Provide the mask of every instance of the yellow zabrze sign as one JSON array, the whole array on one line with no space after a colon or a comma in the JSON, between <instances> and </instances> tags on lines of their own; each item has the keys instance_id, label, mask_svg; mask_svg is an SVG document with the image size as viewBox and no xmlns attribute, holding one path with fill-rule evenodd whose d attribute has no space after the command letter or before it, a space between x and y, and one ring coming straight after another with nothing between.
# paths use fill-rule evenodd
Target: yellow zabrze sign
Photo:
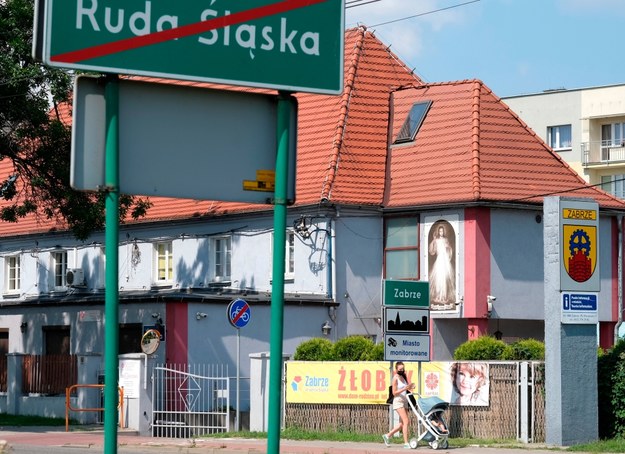
<instances>
[{"instance_id":1,"label":"yellow zabrze sign","mask_svg":"<svg viewBox=\"0 0 625 454\"><path fill-rule=\"evenodd\" d=\"M592 200L574 199L559 199L559 245L560 267L560 291L598 292L601 288L599 240L600 233L599 229L600 219L599 205Z\"/></svg>"}]
</instances>

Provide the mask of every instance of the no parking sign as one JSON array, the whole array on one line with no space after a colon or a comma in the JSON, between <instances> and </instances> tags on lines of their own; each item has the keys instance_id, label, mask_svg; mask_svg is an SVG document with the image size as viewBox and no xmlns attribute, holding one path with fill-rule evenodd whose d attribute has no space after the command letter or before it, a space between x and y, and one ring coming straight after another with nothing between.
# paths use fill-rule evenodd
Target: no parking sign
<instances>
[{"instance_id":1,"label":"no parking sign","mask_svg":"<svg viewBox=\"0 0 625 454\"><path fill-rule=\"evenodd\" d=\"M241 299L236 299L231 302L228 307L227 310L228 319L232 326L236 328L241 328L247 325L250 320L251 316L251 310L248 304L245 300Z\"/></svg>"}]
</instances>

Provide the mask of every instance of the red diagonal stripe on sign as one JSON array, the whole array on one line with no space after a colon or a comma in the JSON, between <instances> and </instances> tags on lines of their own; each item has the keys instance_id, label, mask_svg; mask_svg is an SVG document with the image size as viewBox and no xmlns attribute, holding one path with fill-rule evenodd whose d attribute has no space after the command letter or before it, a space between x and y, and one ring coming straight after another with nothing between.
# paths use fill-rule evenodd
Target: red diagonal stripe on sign
<instances>
[{"instance_id":1,"label":"red diagonal stripe on sign","mask_svg":"<svg viewBox=\"0 0 625 454\"><path fill-rule=\"evenodd\" d=\"M237 315L233 318L232 323L232 324L236 324L237 322L243 315L247 310L249 306L248 305L246 302L241 308Z\"/></svg>"},{"instance_id":2,"label":"red diagonal stripe on sign","mask_svg":"<svg viewBox=\"0 0 625 454\"><path fill-rule=\"evenodd\" d=\"M149 34L138 36L78 50L55 55L50 57L50 61L56 62L75 63L116 53L160 43L178 38L190 36L197 34L270 16L290 11L299 8L325 2L329 0L285 0L280 2L235 13L230 15Z\"/></svg>"}]
</instances>

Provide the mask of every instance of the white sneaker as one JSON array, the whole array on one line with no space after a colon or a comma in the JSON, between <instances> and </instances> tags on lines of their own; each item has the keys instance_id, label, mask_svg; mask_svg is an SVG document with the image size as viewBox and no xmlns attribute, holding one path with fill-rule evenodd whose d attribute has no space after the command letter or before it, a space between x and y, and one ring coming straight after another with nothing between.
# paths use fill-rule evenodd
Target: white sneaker
<instances>
[{"instance_id":1,"label":"white sneaker","mask_svg":"<svg viewBox=\"0 0 625 454\"><path fill-rule=\"evenodd\" d=\"M387 434L383 434L382 437L385 445L388 447L391 445L390 440Z\"/></svg>"}]
</instances>

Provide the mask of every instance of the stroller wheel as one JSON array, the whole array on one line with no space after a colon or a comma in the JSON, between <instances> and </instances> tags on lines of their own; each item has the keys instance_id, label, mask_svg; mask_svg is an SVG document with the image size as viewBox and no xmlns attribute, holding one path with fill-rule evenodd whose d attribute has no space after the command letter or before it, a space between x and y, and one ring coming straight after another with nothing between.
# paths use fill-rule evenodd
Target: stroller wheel
<instances>
[{"instance_id":1,"label":"stroller wheel","mask_svg":"<svg viewBox=\"0 0 625 454\"><path fill-rule=\"evenodd\" d=\"M441 441L440 445L441 449L447 449L449 445L448 441L449 440L445 439Z\"/></svg>"},{"instance_id":2,"label":"stroller wheel","mask_svg":"<svg viewBox=\"0 0 625 454\"><path fill-rule=\"evenodd\" d=\"M438 440L434 440L430 442L429 443L430 447L435 450L439 449L439 444Z\"/></svg>"},{"instance_id":3,"label":"stroller wheel","mask_svg":"<svg viewBox=\"0 0 625 454\"><path fill-rule=\"evenodd\" d=\"M411 438L409 441L409 445L411 449L416 449L418 445L418 439L416 438Z\"/></svg>"}]
</instances>

